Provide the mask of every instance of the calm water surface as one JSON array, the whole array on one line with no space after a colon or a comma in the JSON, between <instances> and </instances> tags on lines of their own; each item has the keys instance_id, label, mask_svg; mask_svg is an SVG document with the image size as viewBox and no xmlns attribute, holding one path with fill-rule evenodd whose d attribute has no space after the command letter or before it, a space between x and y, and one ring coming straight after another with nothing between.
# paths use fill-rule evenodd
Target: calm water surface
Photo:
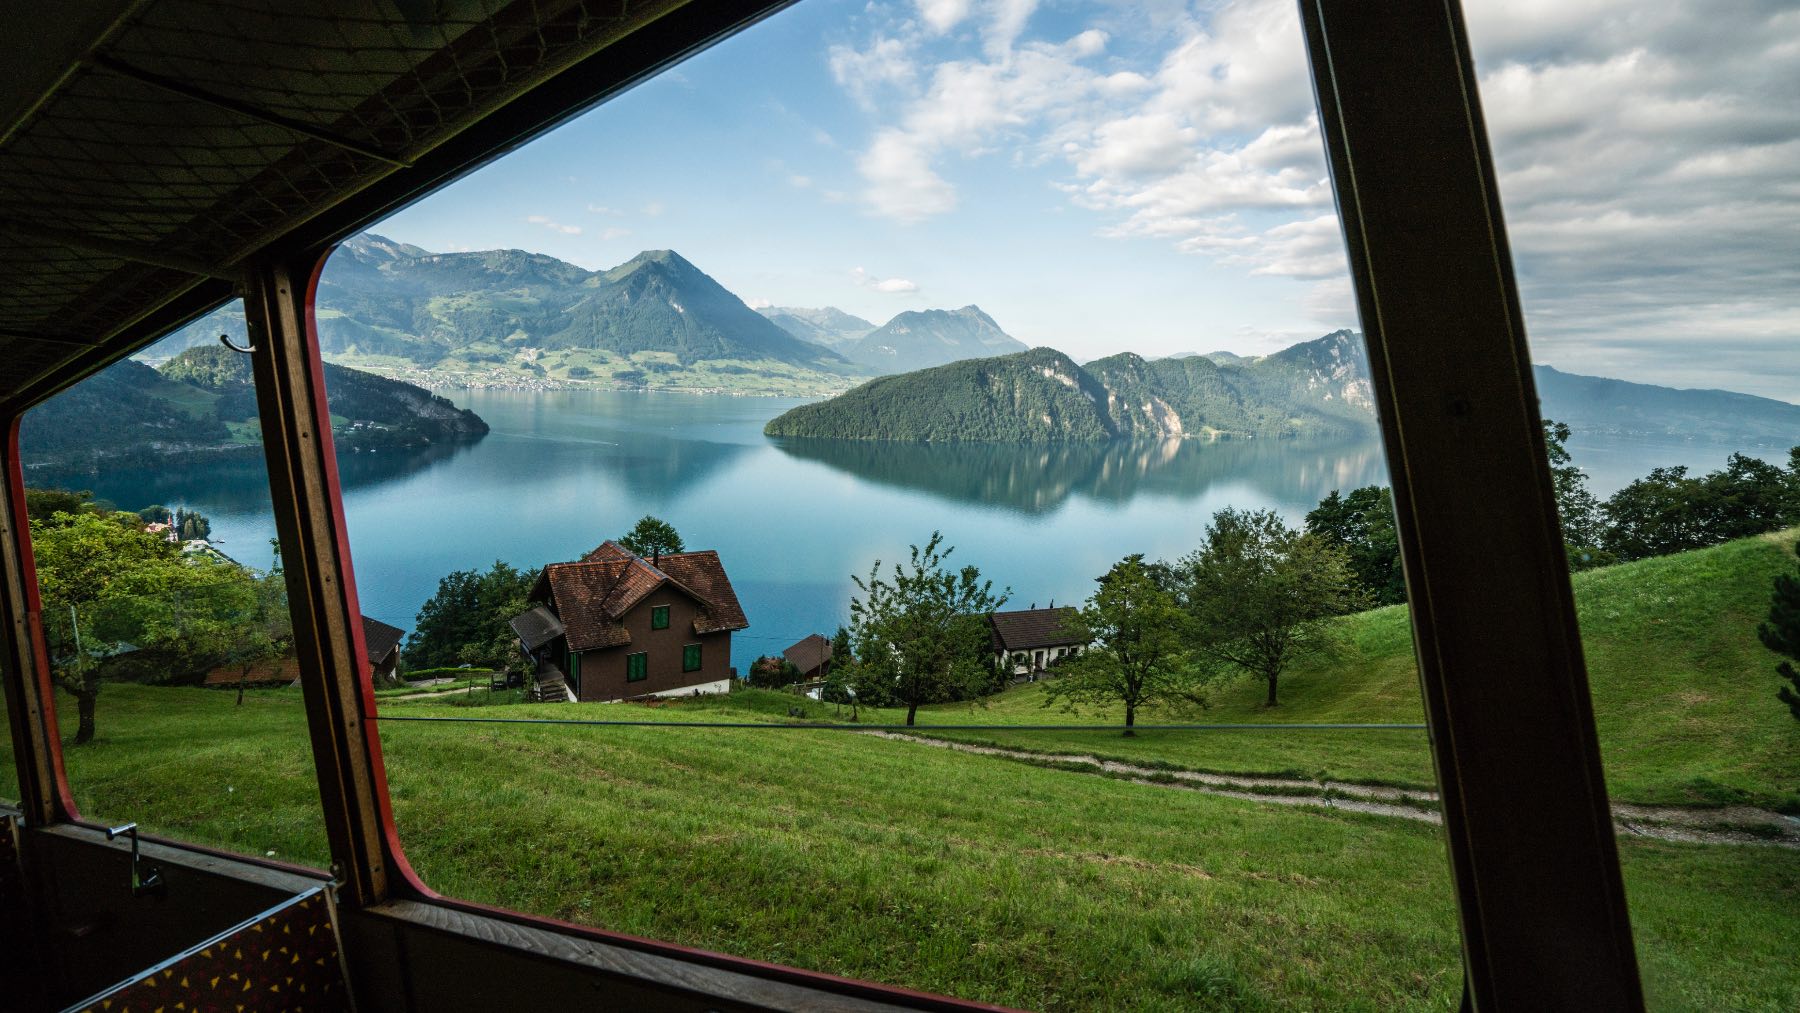
<instances>
[{"instance_id":1,"label":"calm water surface","mask_svg":"<svg viewBox=\"0 0 1800 1013\"><path fill-rule=\"evenodd\" d=\"M1387 482L1378 441L1177 443L1058 447L897 445L770 440L762 424L799 400L616 392L456 391L444 393L483 416L494 431L473 445L410 454L344 455L339 466L361 606L365 613L406 629L440 577L455 569L484 568L498 558L523 568L576 558L650 512L674 523L689 547L718 549L752 625L734 637L734 665L779 650L813 631L829 634L847 620L851 573L865 575L875 560L894 561L939 529L956 549L953 561L975 564L1020 607L1080 601L1110 564L1129 552L1172 558L1196 546L1212 513L1226 506L1277 509L1295 523L1329 491ZM265 472L257 460L176 470L116 469L101 476L31 476L89 489L125 508L182 504L209 516L219 548L251 566L268 566L273 532ZM1657 465L1718 468L1733 448L1670 441L1653 443L1586 438L1570 448L1602 498Z\"/></svg>"}]
</instances>

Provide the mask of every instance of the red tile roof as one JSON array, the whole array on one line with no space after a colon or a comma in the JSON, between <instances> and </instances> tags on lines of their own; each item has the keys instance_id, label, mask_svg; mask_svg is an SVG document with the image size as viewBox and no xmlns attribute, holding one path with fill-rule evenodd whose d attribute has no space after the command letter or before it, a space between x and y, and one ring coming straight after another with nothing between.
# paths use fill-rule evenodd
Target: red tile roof
<instances>
[{"instance_id":1,"label":"red tile roof","mask_svg":"<svg viewBox=\"0 0 1800 1013\"><path fill-rule=\"evenodd\" d=\"M696 633L709 633L745 629L749 624L717 553L710 550L661 556L661 568L678 584L705 604L695 623Z\"/></svg>"},{"instance_id":2,"label":"red tile roof","mask_svg":"<svg viewBox=\"0 0 1800 1013\"><path fill-rule=\"evenodd\" d=\"M565 629L569 649L579 651L629 644L630 636L620 619L653 591L669 582L690 596L701 606L694 624L697 635L745 628L749 625L716 552L708 551L662 555L659 567L608 540L579 562L550 564L543 570L551 601Z\"/></svg>"}]
</instances>

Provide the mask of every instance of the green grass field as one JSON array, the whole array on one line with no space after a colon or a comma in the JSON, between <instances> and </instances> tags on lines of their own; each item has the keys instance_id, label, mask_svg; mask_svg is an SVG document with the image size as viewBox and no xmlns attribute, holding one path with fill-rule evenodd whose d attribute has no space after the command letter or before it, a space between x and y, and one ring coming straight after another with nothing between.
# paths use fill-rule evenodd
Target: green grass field
<instances>
[{"instance_id":1,"label":"green grass field","mask_svg":"<svg viewBox=\"0 0 1800 1013\"><path fill-rule=\"evenodd\" d=\"M1443 847L1434 827L1405 820L1233 799L821 729L638 728L387 722L380 725L396 819L410 859L427 883L444 893L690 945L1025 1007L1053 1009L1448 1009L1460 993L1457 934ZM1752 638L1773 574L1788 566L1787 535L1580 576L1577 581L1602 740L1615 795L1637 801L1789 800L1800 772L1800 729L1773 699L1772 659ZM81 807L95 816L136 819L158 833L315 865L326 860L298 693L254 691L239 708L230 692L115 685L101 695L97 742L68 750L69 779ZM1623 837L1620 845L1646 986L1657 1009L1800 1009L1800 972L1790 945L1800 934L1800 853L1768 846L1683 845ZM970 734L1051 751L1125 756L1178 768L1317 774L1430 786L1423 735L1405 732L1214 733L1000 732ZM1352 647L1335 670L1306 670L1285 681L1281 708L1261 710L1257 686L1226 687L1205 721L1414 721L1419 712L1403 612L1388 610L1350 618ZM787 722L791 695L753 692L650 709L612 705L515 706L474 710L437 702L390 704L392 717L531 716ZM1093 720L1040 706L1033 686L977 707L930 708L926 721L1020 723ZM834 707L806 704L812 721L831 717Z\"/></svg>"},{"instance_id":2,"label":"green grass field","mask_svg":"<svg viewBox=\"0 0 1800 1013\"><path fill-rule=\"evenodd\" d=\"M1708 549L1578 574L1573 578L1609 790L1615 801L1680 805L1749 803L1800 815L1800 727L1774 698L1776 657L1758 642L1754 627L1766 616L1773 577L1795 568L1794 530ZM947 733L943 736L1045 752L1073 752L1202 771L1301 776L1428 789L1433 779L1422 732L1194 733L1144 731L1133 738L1050 732ZM1301 667L1282 678L1279 707L1264 708L1262 684L1242 680L1219 687L1208 710L1196 713L1141 712L1140 722L1419 723L1423 715L1406 609L1394 606L1345 619L1347 648L1337 657ZM1059 706L1044 708L1042 686L1026 686L995 697L984 706L938 706L922 711L921 724L963 722L1006 724L1123 721L1118 708L1067 713ZM904 720L883 712L879 720Z\"/></svg>"}]
</instances>

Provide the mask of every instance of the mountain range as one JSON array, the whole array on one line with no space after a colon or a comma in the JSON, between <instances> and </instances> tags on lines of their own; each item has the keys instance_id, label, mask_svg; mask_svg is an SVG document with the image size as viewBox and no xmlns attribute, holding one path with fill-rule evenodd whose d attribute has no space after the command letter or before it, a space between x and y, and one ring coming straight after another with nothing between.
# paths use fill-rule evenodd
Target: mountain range
<instances>
[{"instance_id":1,"label":"mountain range","mask_svg":"<svg viewBox=\"0 0 1800 1013\"><path fill-rule=\"evenodd\" d=\"M993 319L975 305L953 310L902 311L884 325L857 332L855 325L868 323L832 307L814 310L788 308L769 318L798 337L833 348L867 372L878 375L898 373L967 359L980 358L1026 350L1029 346L1005 333Z\"/></svg>"},{"instance_id":2,"label":"mountain range","mask_svg":"<svg viewBox=\"0 0 1800 1013\"><path fill-rule=\"evenodd\" d=\"M1153 435L1262 436L1341 432L1373 424L1361 338L1344 330L1264 357L1222 352L1147 360L1127 352L1081 365L1049 349L1029 350L977 306L900 312L881 326L833 307L751 307L673 250L646 251L609 270L596 271L520 249L441 254L367 233L344 243L321 278L317 317L322 350L330 361L430 386L593 386L846 397L832 408L810 406L772 428L881 439L1085 439ZM1800 439L1800 406L1724 391L1684 390L1571 374L1538 365L1536 375L1545 413L1582 431L1780 446ZM143 358L154 362L194 345L214 346L218 333L243 335L242 311L230 306L153 346ZM931 405L950 414L941 420L923 418ZM850 390L873 375L889 382ZM1011 407L998 398L1001 388L1011 392Z\"/></svg>"},{"instance_id":3,"label":"mountain range","mask_svg":"<svg viewBox=\"0 0 1800 1013\"><path fill-rule=\"evenodd\" d=\"M1081 364L1050 348L955 363L877 379L829 400L798 406L766 424L768 436L861 440L1058 443L1134 438L1254 438L1347 435L1375 430L1374 405L1362 336L1346 329L1258 358L1221 353L1149 360L1128 352ZM1577 431L1785 448L1800 442L1800 405L1717 390L1684 390L1564 373L1544 365L1534 369L1543 416L1567 423Z\"/></svg>"},{"instance_id":4,"label":"mountain range","mask_svg":"<svg viewBox=\"0 0 1800 1013\"><path fill-rule=\"evenodd\" d=\"M367 233L343 243L320 280L317 317L321 351L329 360L442 385L603 385L779 393L840 392L860 378L1025 348L978 309L905 311L881 327L837 309L771 308L758 312L673 250L648 250L609 270L593 272L553 257L517 250L439 253ZM242 334L242 311L228 307L173 334L146 354L152 359L214 342L219 333Z\"/></svg>"}]
</instances>

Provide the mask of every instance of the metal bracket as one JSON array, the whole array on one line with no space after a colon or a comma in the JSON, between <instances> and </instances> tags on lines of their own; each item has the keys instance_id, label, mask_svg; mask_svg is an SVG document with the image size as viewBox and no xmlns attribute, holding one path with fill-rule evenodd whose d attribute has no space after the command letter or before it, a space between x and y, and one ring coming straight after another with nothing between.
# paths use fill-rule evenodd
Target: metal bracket
<instances>
[{"instance_id":1,"label":"metal bracket","mask_svg":"<svg viewBox=\"0 0 1800 1013\"><path fill-rule=\"evenodd\" d=\"M256 349L254 344L241 347L236 344L225 334L219 334L219 341L226 347L241 354L250 354L254 353Z\"/></svg>"},{"instance_id":2,"label":"metal bracket","mask_svg":"<svg viewBox=\"0 0 1800 1013\"><path fill-rule=\"evenodd\" d=\"M139 847L137 823L133 822L117 827L107 828L105 832L109 842L122 834L128 836L131 844L131 892L133 896L165 893L167 884L163 879L161 867L142 865Z\"/></svg>"}]
</instances>

